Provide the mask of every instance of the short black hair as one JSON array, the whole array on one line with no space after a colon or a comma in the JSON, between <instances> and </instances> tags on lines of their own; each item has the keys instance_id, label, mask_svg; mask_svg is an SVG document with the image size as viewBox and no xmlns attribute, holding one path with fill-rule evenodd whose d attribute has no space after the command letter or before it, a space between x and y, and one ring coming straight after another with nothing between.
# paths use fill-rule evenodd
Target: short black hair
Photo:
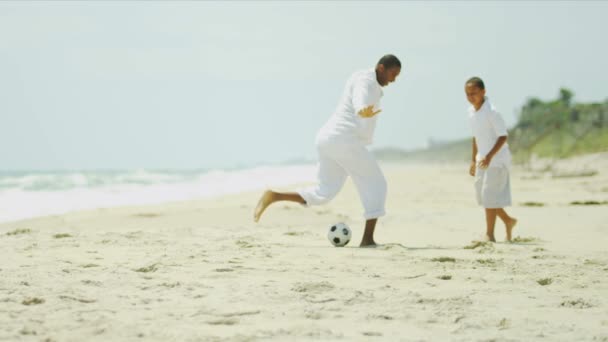
<instances>
[{"instance_id":1,"label":"short black hair","mask_svg":"<svg viewBox=\"0 0 608 342\"><path fill-rule=\"evenodd\" d=\"M485 85L482 79L478 77L471 77L470 80L469 78L465 84L465 85L470 84L471 84L477 87L482 90L485 90Z\"/></svg>"},{"instance_id":2,"label":"short black hair","mask_svg":"<svg viewBox=\"0 0 608 342\"><path fill-rule=\"evenodd\" d=\"M384 65L385 68L389 69L395 67L401 68L401 63L399 59L395 56L391 54L386 54L388 55L384 55L378 62L377 65Z\"/></svg>"}]
</instances>

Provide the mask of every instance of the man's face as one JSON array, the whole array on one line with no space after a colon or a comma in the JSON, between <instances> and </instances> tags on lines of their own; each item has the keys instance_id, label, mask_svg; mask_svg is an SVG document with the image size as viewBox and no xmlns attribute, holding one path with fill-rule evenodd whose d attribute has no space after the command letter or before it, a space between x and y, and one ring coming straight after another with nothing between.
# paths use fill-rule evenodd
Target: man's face
<instances>
[{"instance_id":1,"label":"man's face","mask_svg":"<svg viewBox=\"0 0 608 342\"><path fill-rule=\"evenodd\" d=\"M476 108L480 108L483 103L485 94L485 89L482 89L475 85L471 83L467 83L465 86L465 91L467 98L468 101Z\"/></svg>"},{"instance_id":2,"label":"man's face","mask_svg":"<svg viewBox=\"0 0 608 342\"><path fill-rule=\"evenodd\" d=\"M385 68L381 63L378 67L378 81L380 85L384 87L391 83L395 81L397 77L400 73L400 67Z\"/></svg>"}]
</instances>

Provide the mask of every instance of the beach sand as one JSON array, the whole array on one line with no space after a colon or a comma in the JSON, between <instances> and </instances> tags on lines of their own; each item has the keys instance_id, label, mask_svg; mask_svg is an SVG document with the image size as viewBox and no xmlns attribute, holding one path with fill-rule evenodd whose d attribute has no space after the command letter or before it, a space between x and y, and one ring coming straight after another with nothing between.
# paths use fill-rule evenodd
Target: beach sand
<instances>
[{"instance_id":1,"label":"beach sand","mask_svg":"<svg viewBox=\"0 0 608 342\"><path fill-rule=\"evenodd\" d=\"M563 176L586 164L600 173L586 177L552 177L550 172L534 172L515 167L511 176L514 204L507 212L520 220L514 231L515 243L504 243L504 226L497 222L497 243L472 244L486 231L483 210L475 204L473 183L465 164L435 165L384 165L389 187L386 217L380 219L376 232L377 249L357 248L363 229L362 209L351 181L331 204L308 208L284 202L270 207L257 225L251 219L260 191L213 199L152 206L102 209L0 224L0 340L53 341L304 341L308 340L431 341L447 340L462 341L608 341L608 205L571 205L571 201L608 201L608 155L602 154L560 163ZM335 222L346 222L353 231L353 241L345 248L333 248L326 239L327 229Z\"/></svg>"}]
</instances>

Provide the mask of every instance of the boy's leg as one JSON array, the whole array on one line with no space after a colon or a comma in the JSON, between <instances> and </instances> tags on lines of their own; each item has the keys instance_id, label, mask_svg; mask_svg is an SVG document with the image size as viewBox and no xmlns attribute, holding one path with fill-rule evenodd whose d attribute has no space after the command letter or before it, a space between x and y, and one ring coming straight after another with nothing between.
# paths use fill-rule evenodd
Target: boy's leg
<instances>
[{"instance_id":1,"label":"boy's leg","mask_svg":"<svg viewBox=\"0 0 608 342\"><path fill-rule=\"evenodd\" d=\"M497 214L502 221L504 222L506 229L506 239L507 241L511 241L512 237L512 231L513 229L517 223L517 219L513 217L510 217L507 213L503 208L499 208L498 210L497 208Z\"/></svg>"},{"instance_id":2,"label":"boy's leg","mask_svg":"<svg viewBox=\"0 0 608 342\"><path fill-rule=\"evenodd\" d=\"M491 208L487 208L485 209L486 219L486 224L487 228L486 235L488 240L494 242L496 242L494 234L494 231L497 213L497 209Z\"/></svg>"},{"instance_id":3,"label":"boy's leg","mask_svg":"<svg viewBox=\"0 0 608 342\"><path fill-rule=\"evenodd\" d=\"M478 188L478 200L486 209L487 236L490 241L495 241L494 230L497 215L505 224L507 232L507 240L510 241L512 230L515 225L517 220L509 216L503 208L511 204L510 186L509 179L509 170L505 167L489 167L483 174L483 178L479 180L476 184Z\"/></svg>"}]
</instances>

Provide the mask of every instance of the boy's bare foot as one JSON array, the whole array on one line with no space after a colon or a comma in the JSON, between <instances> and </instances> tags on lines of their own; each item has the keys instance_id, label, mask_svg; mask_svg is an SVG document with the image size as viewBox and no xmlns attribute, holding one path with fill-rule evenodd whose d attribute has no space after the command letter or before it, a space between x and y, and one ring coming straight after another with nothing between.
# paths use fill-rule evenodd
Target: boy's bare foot
<instances>
[{"instance_id":1,"label":"boy's bare foot","mask_svg":"<svg viewBox=\"0 0 608 342\"><path fill-rule=\"evenodd\" d=\"M274 202L274 193L270 190L266 190L259 200L254 212L254 222L258 222L262 214L268 206Z\"/></svg>"},{"instance_id":2,"label":"boy's bare foot","mask_svg":"<svg viewBox=\"0 0 608 342\"><path fill-rule=\"evenodd\" d=\"M507 224L506 225L506 240L510 242L512 239L512 231L515 226L517 223L518 222L516 218L511 218L511 221Z\"/></svg>"},{"instance_id":3,"label":"boy's bare foot","mask_svg":"<svg viewBox=\"0 0 608 342\"><path fill-rule=\"evenodd\" d=\"M483 241L486 242L496 242L496 241L495 237L491 237L487 235L485 235Z\"/></svg>"}]
</instances>

